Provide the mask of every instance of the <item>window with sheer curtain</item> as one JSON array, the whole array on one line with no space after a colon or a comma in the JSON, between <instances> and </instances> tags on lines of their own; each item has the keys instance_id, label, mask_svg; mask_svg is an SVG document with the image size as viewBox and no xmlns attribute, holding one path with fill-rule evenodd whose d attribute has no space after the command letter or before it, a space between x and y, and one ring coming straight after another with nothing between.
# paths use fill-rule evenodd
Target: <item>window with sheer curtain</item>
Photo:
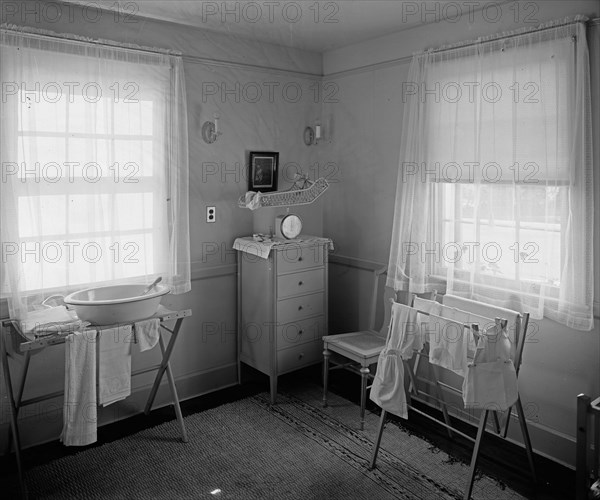
<instances>
[{"instance_id":1,"label":"window with sheer curtain","mask_svg":"<svg viewBox=\"0 0 600 500\"><path fill-rule=\"evenodd\" d=\"M3 293L8 296L12 316L21 317L51 294L64 294L73 289L122 282L147 282L160 275L178 294L190 289L189 264L187 122L181 58L168 54L3 30L1 43L2 95L2 241Z\"/></svg>"},{"instance_id":2,"label":"window with sheer curtain","mask_svg":"<svg viewBox=\"0 0 600 500\"><path fill-rule=\"evenodd\" d=\"M583 22L559 22L535 31L521 32L468 45L415 55L403 89L405 106L395 218L391 252L388 285L401 290L424 292L434 289L531 313L534 318L548 317L576 329L590 330L593 323L593 213L589 62Z\"/></svg>"}]
</instances>

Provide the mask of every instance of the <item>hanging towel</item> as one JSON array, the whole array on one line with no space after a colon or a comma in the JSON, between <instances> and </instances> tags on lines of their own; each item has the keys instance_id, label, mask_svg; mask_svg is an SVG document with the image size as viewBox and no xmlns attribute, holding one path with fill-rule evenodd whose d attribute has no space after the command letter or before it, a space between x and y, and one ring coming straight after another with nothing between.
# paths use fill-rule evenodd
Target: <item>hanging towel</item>
<instances>
[{"instance_id":1,"label":"hanging towel","mask_svg":"<svg viewBox=\"0 0 600 500\"><path fill-rule=\"evenodd\" d=\"M451 370L460 375L464 375L467 367L467 357L468 335L464 331L465 329L463 323L431 314L430 313L428 327L429 345L429 362Z\"/></svg>"},{"instance_id":2,"label":"hanging towel","mask_svg":"<svg viewBox=\"0 0 600 500\"><path fill-rule=\"evenodd\" d=\"M160 321L157 317L134 323L135 339L136 343L138 344L141 352L154 348L159 340L160 330Z\"/></svg>"},{"instance_id":3,"label":"hanging towel","mask_svg":"<svg viewBox=\"0 0 600 500\"><path fill-rule=\"evenodd\" d=\"M488 318L505 318L508 322L508 332L512 339L514 339L517 325L520 325L520 313L516 311L497 306L492 305L461 297L448 294L444 296L444 304L453 307L470 312ZM511 360L516 356L514 350L511 354ZM513 342L513 348L515 347Z\"/></svg>"},{"instance_id":4,"label":"hanging towel","mask_svg":"<svg viewBox=\"0 0 600 500\"><path fill-rule=\"evenodd\" d=\"M421 341L421 347L429 341L427 333L429 329L429 314L441 315L442 304L434 300L424 299L425 298L415 297L413 303L413 307L419 311L417 315L417 323L419 326L419 330Z\"/></svg>"},{"instance_id":5,"label":"hanging towel","mask_svg":"<svg viewBox=\"0 0 600 500\"><path fill-rule=\"evenodd\" d=\"M439 316L466 324L478 324L480 332L487 328L495 326L495 320L453 307L442 305ZM476 347L476 342L472 329L466 329L464 334L467 334L467 350L467 356L470 360L474 358Z\"/></svg>"},{"instance_id":6,"label":"hanging towel","mask_svg":"<svg viewBox=\"0 0 600 500\"><path fill-rule=\"evenodd\" d=\"M126 398L131 393L131 355L132 329L131 325L126 325L100 331L98 343L99 356L98 403L105 406Z\"/></svg>"},{"instance_id":7,"label":"hanging towel","mask_svg":"<svg viewBox=\"0 0 600 500\"><path fill-rule=\"evenodd\" d=\"M408 336L413 336L416 325L417 309L393 302L391 318L386 345L379 356L376 373L370 393L370 399L384 410L406 419L408 419L406 395L404 385L404 368L402 360L402 351L404 350L407 356L412 341L406 340ZM413 355L411 346L409 358Z\"/></svg>"},{"instance_id":8,"label":"hanging towel","mask_svg":"<svg viewBox=\"0 0 600 500\"><path fill-rule=\"evenodd\" d=\"M509 357L510 353L510 346L502 339L509 339L506 330L497 325L489 335L485 331L478 343L477 352L473 363L470 363L463 383L463 400L466 408L476 408L492 410L505 410L511 407L518 399L518 385L516 371L513 362Z\"/></svg>"},{"instance_id":9,"label":"hanging towel","mask_svg":"<svg viewBox=\"0 0 600 500\"><path fill-rule=\"evenodd\" d=\"M417 319L417 309L400 304L394 302L392 306L392 312L390 328L395 330L390 335L390 341L394 349L398 348L402 359L406 360L411 359L415 351L420 351L423 347L423 343L421 331Z\"/></svg>"},{"instance_id":10,"label":"hanging towel","mask_svg":"<svg viewBox=\"0 0 600 500\"><path fill-rule=\"evenodd\" d=\"M63 427L60 439L66 446L85 446L95 442L97 438L96 374L96 338L97 332L93 330L89 330L82 332L76 332L68 335L65 340L65 385L63 415Z\"/></svg>"},{"instance_id":11,"label":"hanging towel","mask_svg":"<svg viewBox=\"0 0 600 500\"><path fill-rule=\"evenodd\" d=\"M519 316L519 313L515 311L501 307L488 304L465 298L447 294L444 297L444 305L457 308L486 318L493 318L500 317L508 320L509 324L509 329L515 325Z\"/></svg>"},{"instance_id":12,"label":"hanging towel","mask_svg":"<svg viewBox=\"0 0 600 500\"><path fill-rule=\"evenodd\" d=\"M427 313L432 313L438 315L442 305L438 302L434 300L431 300L418 297L414 297L413 307L418 310Z\"/></svg>"}]
</instances>

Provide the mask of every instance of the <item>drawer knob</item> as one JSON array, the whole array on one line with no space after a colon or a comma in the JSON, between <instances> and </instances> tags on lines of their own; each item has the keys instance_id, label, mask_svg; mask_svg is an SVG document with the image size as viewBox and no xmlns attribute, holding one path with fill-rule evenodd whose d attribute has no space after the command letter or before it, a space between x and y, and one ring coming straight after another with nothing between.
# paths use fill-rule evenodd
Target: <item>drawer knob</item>
<instances>
[{"instance_id":1,"label":"drawer knob","mask_svg":"<svg viewBox=\"0 0 600 500\"><path fill-rule=\"evenodd\" d=\"M298 309L299 311L303 309L303 306L299 306Z\"/></svg>"},{"instance_id":2,"label":"drawer knob","mask_svg":"<svg viewBox=\"0 0 600 500\"><path fill-rule=\"evenodd\" d=\"M299 262L303 260L302 256L301 258L300 256L298 259Z\"/></svg>"},{"instance_id":3,"label":"drawer knob","mask_svg":"<svg viewBox=\"0 0 600 500\"><path fill-rule=\"evenodd\" d=\"M302 335L303 334L303 330L299 330L298 335Z\"/></svg>"},{"instance_id":4,"label":"drawer knob","mask_svg":"<svg viewBox=\"0 0 600 500\"><path fill-rule=\"evenodd\" d=\"M304 356L303 352L302 354L301 352L298 356L298 359L301 360Z\"/></svg>"},{"instance_id":5,"label":"drawer knob","mask_svg":"<svg viewBox=\"0 0 600 500\"><path fill-rule=\"evenodd\" d=\"M301 280L298 284L298 286L302 286L303 284L303 283Z\"/></svg>"}]
</instances>

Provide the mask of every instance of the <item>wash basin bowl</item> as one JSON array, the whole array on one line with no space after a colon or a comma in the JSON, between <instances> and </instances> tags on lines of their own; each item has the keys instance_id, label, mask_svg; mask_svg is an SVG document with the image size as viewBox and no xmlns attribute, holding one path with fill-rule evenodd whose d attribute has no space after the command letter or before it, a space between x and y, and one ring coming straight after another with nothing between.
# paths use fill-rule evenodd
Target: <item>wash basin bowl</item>
<instances>
[{"instance_id":1,"label":"wash basin bowl","mask_svg":"<svg viewBox=\"0 0 600 500\"><path fill-rule=\"evenodd\" d=\"M148 294L142 295L147 285L127 284L91 288L82 290L72 293L65 297L64 301L69 307L74 309L79 319L89 322L94 325L105 325L129 323L151 317L156 312L163 296L171 291L167 285L157 284Z\"/></svg>"}]
</instances>

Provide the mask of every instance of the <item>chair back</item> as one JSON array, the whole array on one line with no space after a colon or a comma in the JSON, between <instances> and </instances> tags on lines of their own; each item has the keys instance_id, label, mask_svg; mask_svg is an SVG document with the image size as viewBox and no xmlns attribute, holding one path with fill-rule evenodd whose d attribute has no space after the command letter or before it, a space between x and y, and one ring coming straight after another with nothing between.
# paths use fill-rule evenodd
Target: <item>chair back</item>
<instances>
[{"instance_id":1,"label":"chair back","mask_svg":"<svg viewBox=\"0 0 600 500\"><path fill-rule=\"evenodd\" d=\"M397 301L397 293L391 288L385 285L383 295L383 305L384 309L383 320L380 328L377 332L377 335L383 338L387 338L388 333L391 320L392 312L392 307L393 301Z\"/></svg>"},{"instance_id":2,"label":"chair back","mask_svg":"<svg viewBox=\"0 0 600 500\"><path fill-rule=\"evenodd\" d=\"M384 285L383 290L383 296L384 316L383 321L379 330L376 330L376 321L378 306L380 302L380 293L379 293L382 277L385 277L387 272L387 266L383 266L383 267L373 270L373 279L368 327L369 331L376 332L378 336L386 338L391 317L391 304L388 298L396 298L396 294L394 290Z\"/></svg>"}]
</instances>

